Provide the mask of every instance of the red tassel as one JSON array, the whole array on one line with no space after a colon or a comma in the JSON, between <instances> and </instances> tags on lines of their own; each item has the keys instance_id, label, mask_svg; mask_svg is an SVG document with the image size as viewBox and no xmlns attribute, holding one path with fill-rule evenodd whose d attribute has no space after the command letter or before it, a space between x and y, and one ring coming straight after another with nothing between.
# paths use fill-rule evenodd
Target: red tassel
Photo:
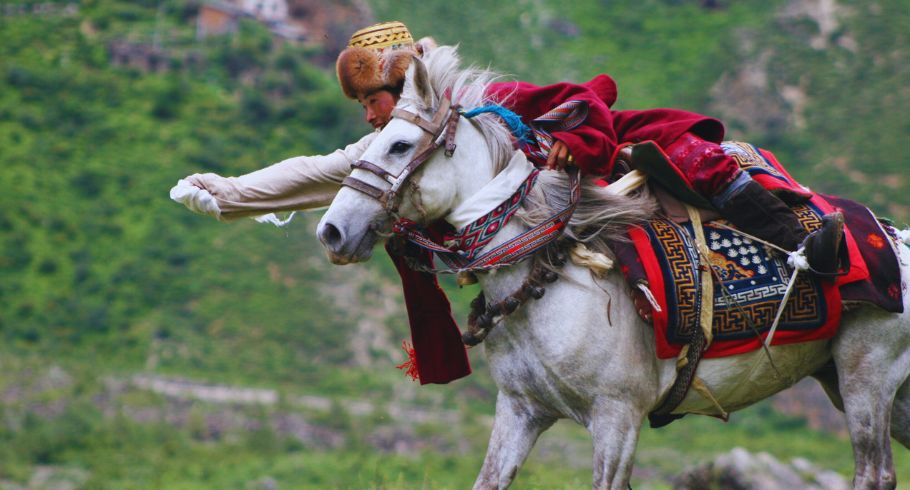
<instances>
[{"instance_id":1,"label":"red tassel","mask_svg":"<svg viewBox=\"0 0 910 490\"><path fill-rule=\"evenodd\" d=\"M406 341L402 341L402 347L409 358L403 363L397 366L398 369L405 370L405 374L410 377L414 381L419 381L419 375L417 367L416 353L413 345Z\"/></svg>"}]
</instances>

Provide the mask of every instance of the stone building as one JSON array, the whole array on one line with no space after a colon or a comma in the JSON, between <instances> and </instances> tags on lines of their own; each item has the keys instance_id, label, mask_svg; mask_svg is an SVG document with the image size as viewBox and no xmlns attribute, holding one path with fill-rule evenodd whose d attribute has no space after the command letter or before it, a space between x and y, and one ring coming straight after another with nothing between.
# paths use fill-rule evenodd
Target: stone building
<instances>
[{"instance_id":1,"label":"stone building","mask_svg":"<svg viewBox=\"0 0 910 490\"><path fill-rule=\"evenodd\" d=\"M296 41L301 41L305 39L305 31L302 26L290 17L288 5L286 0L235 0L222 2L208 2L201 5L197 21L197 38L201 39L209 36L231 34L236 31L239 19L245 17L255 19L266 25L277 38Z\"/></svg>"}]
</instances>

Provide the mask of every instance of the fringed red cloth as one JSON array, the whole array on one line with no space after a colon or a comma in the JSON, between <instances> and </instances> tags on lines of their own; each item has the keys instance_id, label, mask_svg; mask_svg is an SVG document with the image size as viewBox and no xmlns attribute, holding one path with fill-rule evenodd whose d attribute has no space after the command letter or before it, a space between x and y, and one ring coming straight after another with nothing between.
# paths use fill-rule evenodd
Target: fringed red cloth
<instances>
[{"instance_id":1,"label":"fringed red cloth","mask_svg":"<svg viewBox=\"0 0 910 490\"><path fill-rule=\"evenodd\" d=\"M470 374L471 370L465 346L462 342L460 332L451 312L451 307L435 276L429 273L416 271L409 268L404 258L391 252L387 246L387 250L401 278L413 345L414 359L417 377L421 384L444 384Z\"/></svg>"},{"instance_id":2,"label":"fringed red cloth","mask_svg":"<svg viewBox=\"0 0 910 490\"><path fill-rule=\"evenodd\" d=\"M412 344L411 344L406 341L402 341L402 348L405 352L407 356L407 360L403 363L397 366L398 369L405 370L405 375L415 381L419 381L419 374L417 368L416 353Z\"/></svg>"}]
</instances>

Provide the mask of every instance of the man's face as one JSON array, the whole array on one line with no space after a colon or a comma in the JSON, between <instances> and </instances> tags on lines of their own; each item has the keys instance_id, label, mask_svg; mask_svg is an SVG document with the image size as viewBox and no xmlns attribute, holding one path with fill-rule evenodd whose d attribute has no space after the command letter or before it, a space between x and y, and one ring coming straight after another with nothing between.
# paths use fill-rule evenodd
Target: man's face
<instances>
[{"instance_id":1,"label":"man's face","mask_svg":"<svg viewBox=\"0 0 910 490\"><path fill-rule=\"evenodd\" d=\"M380 129L386 125L391 118L391 112L399 99L390 92L386 90L379 90L368 95L359 97L358 99L362 105L365 111L365 120L376 129Z\"/></svg>"}]
</instances>

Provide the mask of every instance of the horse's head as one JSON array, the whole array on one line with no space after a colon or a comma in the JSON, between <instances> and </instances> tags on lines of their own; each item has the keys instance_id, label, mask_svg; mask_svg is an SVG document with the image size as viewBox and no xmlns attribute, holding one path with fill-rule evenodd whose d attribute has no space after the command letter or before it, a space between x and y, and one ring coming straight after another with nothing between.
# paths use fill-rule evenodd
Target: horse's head
<instances>
[{"instance_id":1,"label":"horse's head","mask_svg":"<svg viewBox=\"0 0 910 490\"><path fill-rule=\"evenodd\" d=\"M461 201L494 176L496 163L507 153L504 148L511 145L507 131L501 125L484 120L477 124L459 117L458 104L472 107L480 104L491 75L483 70L458 70L458 57L453 47L439 47L420 59L415 57L409 66L401 98L393 112L393 119L382 129L358 161L317 228L317 234L333 263L342 264L367 260L379 237L387 233L396 219L404 218L420 223L428 223L444 217ZM490 139L486 126L498 133ZM450 101L449 94L455 94L454 101Z\"/></svg>"}]
</instances>

